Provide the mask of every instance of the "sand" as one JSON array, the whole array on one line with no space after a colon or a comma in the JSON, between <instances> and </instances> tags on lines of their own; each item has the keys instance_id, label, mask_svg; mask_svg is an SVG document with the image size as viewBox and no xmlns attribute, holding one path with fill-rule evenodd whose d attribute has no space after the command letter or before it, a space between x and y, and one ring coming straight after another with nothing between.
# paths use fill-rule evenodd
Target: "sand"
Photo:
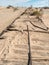
<instances>
[{"instance_id":1,"label":"sand","mask_svg":"<svg viewBox=\"0 0 49 65\"><path fill-rule=\"evenodd\" d=\"M12 24L15 19L19 17L20 17L20 15L26 10L24 9L20 9L15 12L12 11L12 9L8 9L4 8L6 9L1 9L0 12L0 22L1 20L0 25L0 33L4 30L11 24ZM20 12L21 12L21 13L20 14Z\"/></svg>"},{"instance_id":2,"label":"sand","mask_svg":"<svg viewBox=\"0 0 49 65\"><path fill-rule=\"evenodd\" d=\"M49 9L47 10L48 9L43 9L43 13L44 11L42 18L43 23L44 21L44 25L40 20L39 22L37 18L36 20L36 16L25 14L26 8L18 8L18 11L17 9L14 13L13 8L8 9L6 8L1 7L0 10L1 8L0 13L0 34L2 33L2 35L0 35L0 60L0 65L27 65L29 60L29 54L28 56L29 50L29 44L28 46L30 40L30 49L31 59L32 65L49 65L49 28L47 30L47 27L49 27L49 22L48 23L49 18L49 14L48 16L49 12L48 13ZM29 40L28 37L28 32L27 27L28 25L29 33Z\"/></svg>"}]
</instances>

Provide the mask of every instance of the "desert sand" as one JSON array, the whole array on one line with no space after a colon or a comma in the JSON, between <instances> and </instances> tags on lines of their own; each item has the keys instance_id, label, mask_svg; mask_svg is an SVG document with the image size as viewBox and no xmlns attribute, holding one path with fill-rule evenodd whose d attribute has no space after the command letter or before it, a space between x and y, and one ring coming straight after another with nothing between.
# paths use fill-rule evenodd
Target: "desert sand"
<instances>
[{"instance_id":1,"label":"desert sand","mask_svg":"<svg viewBox=\"0 0 49 65\"><path fill-rule=\"evenodd\" d=\"M42 10L41 12L43 13L41 17L39 18L41 19L37 18L37 15L34 15L33 12L36 11L36 8L32 8L32 7L27 8L21 7L22 8L18 7L16 8L18 9L16 9L12 7L8 8L10 7L6 8L8 7L0 7L0 65L28 65L29 62L29 65L32 65L30 64L35 65L49 65L49 9L39 8L37 10L43 9Z\"/></svg>"}]
</instances>

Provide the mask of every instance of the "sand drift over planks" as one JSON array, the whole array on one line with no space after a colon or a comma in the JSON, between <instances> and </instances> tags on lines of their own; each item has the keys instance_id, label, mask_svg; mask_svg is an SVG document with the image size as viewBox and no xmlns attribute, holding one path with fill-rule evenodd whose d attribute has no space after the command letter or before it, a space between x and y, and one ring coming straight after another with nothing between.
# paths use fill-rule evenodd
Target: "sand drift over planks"
<instances>
[{"instance_id":1,"label":"sand drift over planks","mask_svg":"<svg viewBox=\"0 0 49 65\"><path fill-rule=\"evenodd\" d=\"M47 26L47 24L49 25L48 23L47 23L49 19L49 14L48 16L49 12L48 13L49 9L48 10L43 8L43 9L42 8L40 9L39 7L38 9L29 7L30 8L22 8L18 7L18 9L16 9L10 6L10 9L9 7L5 8L0 8L0 19L1 21L2 19L2 23L0 20L0 33L2 33L4 30L4 32L0 37L0 65L29 65L27 64L32 65L30 64L35 65L49 65L49 26ZM41 10L41 9L43 10L41 11L43 13L41 17L40 15L40 19L38 16L37 18L37 14L39 16L39 13L41 13L37 10ZM31 64L28 63L31 61Z\"/></svg>"}]
</instances>

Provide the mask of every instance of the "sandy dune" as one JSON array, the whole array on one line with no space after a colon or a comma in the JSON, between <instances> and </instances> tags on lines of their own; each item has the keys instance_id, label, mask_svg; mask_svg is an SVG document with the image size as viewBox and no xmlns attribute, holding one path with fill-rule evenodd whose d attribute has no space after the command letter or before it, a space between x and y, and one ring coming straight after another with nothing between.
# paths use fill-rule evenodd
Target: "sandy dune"
<instances>
[{"instance_id":1,"label":"sandy dune","mask_svg":"<svg viewBox=\"0 0 49 65\"><path fill-rule=\"evenodd\" d=\"M44 14L43 12L42 20L44 22L41 22L41 20L36 19L36 16L32 15L32 16L25 13L26 12L26 8L17 8L19 9L14 12L13 9L9 8L11 9L1 8L0 13L0 35L4 30L4 32L0 37L0 65L28 65L28 60L30 63L30 59L31 61L32 65L49 65L49 23L48 22L49 18L49 14L48 16L49 12L48 13L49 9L48 10L44 9L43 10ZM46 14L47 11L48 14ZM48 26L48 30L47 28ZM30 51L29 50L30 47ZM30 52L30 54L28 53ZM30 55L30 58L29 57Z\"/></svg>"},{"instance_id":2,"label":"sandy dune","mask_svg":"<svg viewBox=\"0 0 49 65\"><path fill-rule=\"evenodd\" d=\"M43 20L46 26L49 27L49 9L45 9L47 10L43 10Z\"/></svg>"},{"instance_id":3,"label":"sandy dune","mask_svg":"<svg viewBox=\"0 0 49 65\"><path fill-rule=\"evenodd\" d=\"M0 33L11 24L12 24L15 19L19 17L20 17L20 16L25 10L26 9L22 9L15 11L17 12L13 12L10 8L9 10L7 9L4 9L0 10ZM21 13L20 14L20 12L21 12Z\"/></svg>"}]
</instances>

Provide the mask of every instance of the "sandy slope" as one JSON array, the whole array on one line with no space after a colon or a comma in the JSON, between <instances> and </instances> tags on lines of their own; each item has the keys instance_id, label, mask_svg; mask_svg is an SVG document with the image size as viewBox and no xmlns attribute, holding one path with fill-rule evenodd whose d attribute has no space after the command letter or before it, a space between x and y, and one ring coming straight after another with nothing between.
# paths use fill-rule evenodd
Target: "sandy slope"
<instances>
[{"instance_id":1,"label":"sandy slope","mask_svg":"<svg viewBox=\"0 0 49 65\"><path fill-rule=\"evenodd\" d=\"M3 22L0 22L0 32L1 30L0 34L4 29L5 31L2 35L1 37L0 35L0 65L27 65L28 64L29 56L28 55L29 51L29 47L28 44L30 39L30 45L31 57L32 65L49 65L49 30L45 30L47 29L47 25L49 27L48 23L49 17L49 12L48 12L47 11L49 10L44 10L44 12L42 20L44 21L45 25L42 23L40 22L42 21L37 21L39 20L34 17L36 16L30 16L29 14L29 17L27 13L26 15L25 13L21 15L21 12L22 14L25 10L25 8L19 8L19 10L17 10L14 12L13 13L13 9L5 9L7 8L0 10L0 17L1 15L0 20ZM29 41L28 38L28 31L25 30L27 30L27 26L28 24L29 32ZM12 23L15 18L17 18L18 16L19 18L15 20L13 24L12 25L11 22ZM5 28L11 24L11 26L12 26L14 27L10 27L7 29ZM48 13L48 14L46 14L46 12Z\"/></svg>"},{"instance_id":2,"label":"sandy slope","mask_svg":"<svg viewBox=\"0 0 49 65\"><path fill-rule=\"evenodd\" d=\"M46 26L49 27L49 9L45 9L47 10L43 10L43 14L44 12L43 16L43 20Z\"/></svg>"},{"instance_id":3,"label":"sandy slope","mask_svg":"<svg viewBox=\"0 0 49 65\"><path fill-rule=\"evenodd\" d=\"M0 33L8 26L17 18L25 11L25 9L21 9L21 8L15 12L13 12L10 8L9 10L5 8L5 9L0 10ZM21 13L20 14L20 12L21 12Z\"/></svg>"}]
</instances>

